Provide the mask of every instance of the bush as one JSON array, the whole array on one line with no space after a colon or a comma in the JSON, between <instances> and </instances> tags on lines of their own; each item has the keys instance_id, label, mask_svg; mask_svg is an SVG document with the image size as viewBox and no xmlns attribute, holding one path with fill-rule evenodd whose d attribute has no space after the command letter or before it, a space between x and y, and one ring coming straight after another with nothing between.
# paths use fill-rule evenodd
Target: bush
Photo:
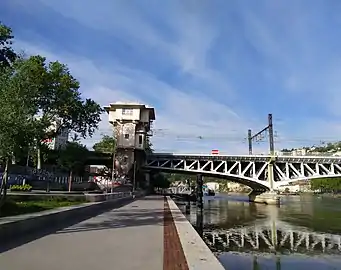
<instances>
[{"instance_id":1,"label":"bush","mask_svg":"<svg viewBox=\"0 0 341 270\"><path fill-rule=\"evenodd\" d=\"M11 191L20 191L24 192L26 191L30 191L32 190L32 186L28 184L24 184L26 185L11 185L10 188Z\"/></svg>"}]
</instances>

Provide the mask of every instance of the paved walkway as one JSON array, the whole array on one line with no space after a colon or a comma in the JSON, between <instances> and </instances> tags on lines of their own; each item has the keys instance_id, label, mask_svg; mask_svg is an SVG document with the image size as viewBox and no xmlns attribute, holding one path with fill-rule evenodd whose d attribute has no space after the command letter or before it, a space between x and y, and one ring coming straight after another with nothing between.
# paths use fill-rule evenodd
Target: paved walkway
<instances>
[{"instance_id":1,"label":"paved walkway","mask_svg":"<svg viewBox=\"0 0 341 270\"><path fill-rule=\"evenodd\" d=\"M173 221L167 212L168 203L164 203L164 197L153 196L140 199L122 207L105 213L62 230L9 250L0 254L0 269L23 270L106 270L110 269L125 270L147 269L152 270L172 269L177 270L188 269L186 265L171 266L169 256L173 256L176 261L182 247L175 248L176 255L170 255L166 238L176 234L169 224ZM164 260L164 251L168 259ZM164 229L164 223L169 225ZM166 250L164 249L164 241Z\"/></svg>"}]
</instances>

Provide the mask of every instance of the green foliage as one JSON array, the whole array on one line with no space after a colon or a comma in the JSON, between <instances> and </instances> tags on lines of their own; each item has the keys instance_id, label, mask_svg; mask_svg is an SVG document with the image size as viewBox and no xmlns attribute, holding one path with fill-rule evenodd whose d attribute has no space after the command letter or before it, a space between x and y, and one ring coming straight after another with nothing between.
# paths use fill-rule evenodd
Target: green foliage
<instances>
[{"instance_id":1,"label":"green foliage","mask_svg":"<svg viewBox=\"0 0 341 270\"><path fill-rule=\"evenodd\" d=\"M8 164L13 157L24 157L28 152L37 151L39 157L37 162L40 166L41 155L44 159L43 147L41 141L48 138L53 138L62 130L74 131L82 137L92 136L100 121L100 116L103 110L99 104L90 99L82 99L79 89L79 83L71 74L67 66L58 62L47 62L44 56L19 57L12 48L12 30L0 22L0 158L5 164L5 170L0 191L0 208L4 203L6 196L6 186L8 178ZM68 149L60 154L59 162L61 166L73 170L84 161L86 151L81 147L73 145L68 145ZM56 129L51 131L50 127L56 123Z\"/></svg>"},{"instance_id":2,"label":"green foliage","mask_svg":"<svg viewBox=\"0 0 341 270\"><path fill-rule=\"evenodd\" d=\"M24 184L26 185L11 185L10 188L11 191L20 191L24 192L26 191L30 191L32 190L32 186L28 184Z\"/></svg>"},{"instance_id":3,"label":"green foliage","mask_svg":"<svg viewBox=\"0 0 341 270\"><path fill-rule=\"evenodd\" d=\"M33 117L37 111L35 104L36 85L34 75L31 71L34 66L30 64L32 59L26 60L19 60L14 63L15 71L11 68L4 68L0 73L0 152L0 156L4 158L8 158L14 153L18 152L21 148L27 145L33 141L35 134L35 121Z\"/></svg>"},{"instance_id":4,"label":"green foliage","mask_svg":"<svg viewBox=\"0 0 341 270\"><path fill-rule=\"evenodd\" d=\"M6 67L10 66L11 63L15 60L17 56L13 49L11 47L13 41L11 40L13 39L12 32L11 28L10 28L6 26L0 22L0 69Z\"/></svg>"},{"instance_id":5,"label":"green foliage","mask_svg":"<svg viewBox=\"0 0 341 270\"><path fill-rule=\"evenodd\" d=\"M320 178L316 179L312 179L310 182L312 191L313 190L320 190L323 192L340 192L341 190L341 178Z\"/></svg>"},{"instance_id":6,"label":"green foliage","mask_svg":"<svg viewBox=\"0 0 341 270\"><path fill-rule=\"evenodd\" d=\"M146 146L145 150L147 154L150 154L154 152L153 147L153 145L150 140L150 137L147 137L146 140Z\"/></svg>"},{"instance_id":7,"label":"green foliage","mask_svg":"<svg viewBox=\"0 0 341 270\"><path fill-rule=\"evenodd\" d=\"M100 116L103 110L99 104L90 99L82 100L79 88L79 83L71 74L67 66L57 61L56 62L46 63L46 59L42 57L37 57L39 63L42 68L37 76L43 86L36 97L38 107L41 117L36 119L39 132L40 130L39 139L54 138L60 131L65 129L70 131L74 131L84 138L88 136L92 136L94 132L98 127L100 120ZM48 130L53 123L57 123L56 130Z\"/></svg>"},{"instance_id":8,"label":"green foliage","mask_svg":"<svg viewBox=\"0 0 341 270\"><path fill-rule=\"evenodd\" d=\"M305 150L321 153L334 153L340 151L341 151L341 141L337 142L333 142L335 143L328 142L330 143L322 142L320 146L307 147L303 147L303 149L307 149ZM294 148L292 149L283 149L280 151L285 152L291 152L295 150Z\"/></svg>"},{"instance_id":9,"label":"green foliage","mask_svg":"<svg viewBox=\"0 0 341 270\"><path fill-rule=\"evenodd\" d=\"M100 116L103 110L99 104L90 99L83 100L79 88L79 83L71 74L67 66L57 61L48 63L45 57L39 56L32 56L28 58L18 57L11 46L13 37L11 29L0 23L0 115L0 155L8 157L14 154L16 156L22 156L30 150L41 152L42 148L40 142L45 139L49 139L54 137L62 130L74 131L84 138L88 136L92 136L97 128L100 121ZM49 128L56 123L57 125L55 131Z\"/></svg>"},{"instance_id":10,"label":"green foliage","mask_svg":"<svg viewBox=\"0 0 341 270\"><path fill-rule=\"evenodd\" d=\"M113 136L104 135L101 140L100 142L94 144L93 148L96 152L107 153L112 153L114 152L115 144L115 140Z\"/></svg>"},{"instance_id":11,"label":"green foliage","mask_svg":"<svg viewBox=\"0 0 341 270\"><path fill-rule=\"evenodd\" d=\"M152 188L169 188L171 183L165 174L161 173L159 173L151 175L150 183Z\"/></svg>"},{"instance_id":12,"label":"green foliage","mask_svg":"<svg viewBox=\"0 0 341 270\"><path fill-rule=\"evenodd\" d=\"M58 165L67 170L71 172L81 169L86 161L88 157L89 153L88 149L83 145L80 144L76 142L68 142L65 148L66 149L60 150L58 160L57 158Z\"/></svg>"},{"instance_id":13,"label":"green foliage","mask_svg":"<svg viewBox=\"0 0 341 270\"><path fill-rule=\"evenodd\" d=\"M82 203L82 201L68 201L64 200L62 201L55 199L46 199L38 201L37 200L31 201L21 201L7 200L0 212L0 217L18 215L31 213L36 212L53 209L55 208L76 205Z\"/></svg>"}]
</instances>

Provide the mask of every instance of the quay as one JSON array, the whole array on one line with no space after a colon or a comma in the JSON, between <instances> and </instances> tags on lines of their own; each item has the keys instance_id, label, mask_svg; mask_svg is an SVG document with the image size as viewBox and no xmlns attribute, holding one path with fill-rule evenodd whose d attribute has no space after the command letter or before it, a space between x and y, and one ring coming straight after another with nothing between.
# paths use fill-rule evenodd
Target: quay
<instances>
[{"instance_id":1,"label":"quay","mask_svg":"<svg viewBox=\"0 0 341 270\"><path fill-rule=\"evenodd\" d=\"M126 270L146 269L151 270L202 270L206 269L219 270L225 269L207 246L170 197L158 196L148 196L137 199L132 199L124 205L109 210L103 213L67 227L63 228L51 233L26 242L15 240L5 243L0 240L0 269L23 270L58 270L62 269L79 270L105 270L109 269Z\"/></svg>"}]
</instances>

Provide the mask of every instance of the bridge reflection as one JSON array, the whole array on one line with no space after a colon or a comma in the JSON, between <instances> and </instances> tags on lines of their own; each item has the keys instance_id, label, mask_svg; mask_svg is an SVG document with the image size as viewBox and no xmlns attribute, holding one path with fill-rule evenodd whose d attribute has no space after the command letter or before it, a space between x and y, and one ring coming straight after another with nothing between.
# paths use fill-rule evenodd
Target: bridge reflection
<instances>
[{"instance_id":1,"label":"bridge reflection","mask_svg":"<svg viewBox=\"0 0 341 270\"><path fill-rule=\"evenodd\" d=\"M332 254L340 254L341 250L341 236L339 235L313 232L305 228L292 225L286 222L268 219L266 220L258 221L253 225L242 227L238 227L227 229L222 229L204 230L202 234L205 241L211 249L221 252L226 251L257 251L271 253L273 252L286 254L291 253L302 253L307 254L311 253L315 254L319 253Z\"/></svg>"},{"instance_id":2,"label":"bridge reflection","mask_svg":"<svg viewBox=\"0 0 341 270\"><path fill-rule=\"evenodd\" d=\"M274 206L267 206L240 201L213 200L204 202L204 213L198 215L194 205L186 205L187 216L191 223L195 226L207 244L213 251L220 252L234 251L245 252L288 254L296 253L316 255L317 254L341 254L341 235L333 233L332 231L324 232L323 230L317 231L290 221L290 215L288 211L290 210L291 215L302 210L299 206L289 205L282 208ZM306 214L312 211L306 204Z\"/></svg>"}]
</instances>

